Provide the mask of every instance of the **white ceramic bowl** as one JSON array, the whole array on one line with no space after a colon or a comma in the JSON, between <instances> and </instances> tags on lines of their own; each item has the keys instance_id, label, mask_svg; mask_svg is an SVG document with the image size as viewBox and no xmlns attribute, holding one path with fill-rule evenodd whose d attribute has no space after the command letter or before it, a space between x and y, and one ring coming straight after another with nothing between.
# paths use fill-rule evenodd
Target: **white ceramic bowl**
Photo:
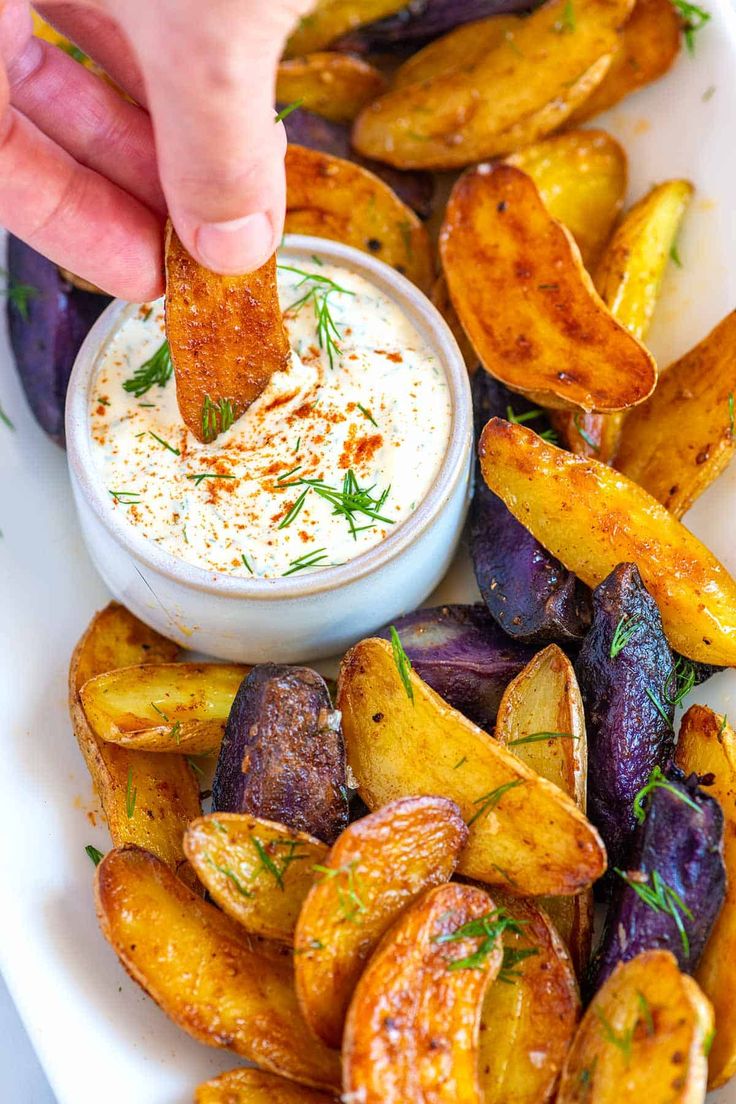
<instances>
[{"instance_id":1,"label":"white ceramic bowl","mask_svg":"<svg viewBox=\"0 0 736 1104\"><path fill-rule=\"evenodd\" d=\"M252 580L194 566L158 548L125 522L124 515L109 509L108 496L95 469L89 433L89 394L101 351L134 306L118 301L111 304L93 327L78 354L69 384L66 412L66 432L69 469L82 532L94 564L113 595L143 621L185 647L225 659L253 663L268 660L290 662L333 655L422 602L445 575L458 542L469 503L472 463L472 409L466 368L454 338L440 314L414 285L385 264L351 247L314 237L290 235L281 254L294 264L315 254L360 273L398 303L436 354L445 371L451 393L452 413L448 446L434 485L412 514L384 542L347 563L302 576Z\"/></svg>"}]
</instances>

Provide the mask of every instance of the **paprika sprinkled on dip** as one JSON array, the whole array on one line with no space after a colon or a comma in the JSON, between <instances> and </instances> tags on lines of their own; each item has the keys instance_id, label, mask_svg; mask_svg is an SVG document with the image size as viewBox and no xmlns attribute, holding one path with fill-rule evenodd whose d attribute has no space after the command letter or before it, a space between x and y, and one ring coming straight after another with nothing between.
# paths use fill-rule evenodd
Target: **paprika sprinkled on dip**
<instances>
[{"instance_id":1,"label":"paprika sprinkled on dip","mask_svg":"<svg viewBox=\"0 0 736 1104\"><path fill-rule=\"evenodd\" d=\"M278 265L279 294L292 352L290 369L274 374L264 392L245 414L210 443L202 444L181 423L165 338L162 302L144 307L126 319L101 353L90 397L90 426L95 467L109 495L109 506L150 541L193 565L248 577L277 578L347 562L386 539L413 512L432 486L447 448L451 422L451 396L443 367L400 306L363 276L316 259Z\"/></svg>"}]
</instances>

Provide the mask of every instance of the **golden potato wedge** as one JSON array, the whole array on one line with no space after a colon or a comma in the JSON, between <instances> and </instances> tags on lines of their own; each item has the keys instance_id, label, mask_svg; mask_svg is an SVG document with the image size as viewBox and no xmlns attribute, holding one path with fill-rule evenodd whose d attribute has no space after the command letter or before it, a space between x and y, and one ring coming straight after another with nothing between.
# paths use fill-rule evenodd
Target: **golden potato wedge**
<instances>
[{"instance_id":1,"label":"golden potato wedge","mask_svg":"<svg viewBox=\"0 0 736 1104\"><path fill-rule=\"evenodd\" d=\"M195 1093L194 1104L335 1104L335 1096L287 1081L276 1075L264 1071L251 1068L236 1068L198 1086Z\"/></svg>"},{"instance_id":2,"label":"golden potato wedge","mask_svg":"<svg viewBox=\"0 0 736 1104\"><path fill-rule=\"evenodd\" d=\"M509 928L503 933L504 955L501 972L496 982L486 990L481 1019L479 1066L483 1104L542 1104L551 1098L580 1015L580 999L574 971L569 956L552 924L537 904L494 890L494 902L512 917L519 929Z\"/></svg>"},{"instance_id":3,"label":"golden potato wedge","mask_svg":"<svg viewBox=\"0 0 736 1104\"><path fill-rule=\"evenodd\" d=\"M674 956L668 951L648 951L618 966L594 998L582 1021L565 1063L557 1099L558 1104L616 1104L622 1101L646 1100L650 1104L700 1104L705 1097L707 1070L706 1048L713 1024L712 1009L694 981L679 972Z\"/></svg>"},{"instance_id":4,"label":"golden potato wedge","mask_svg":"<svg viewBox=\"0 0 736 1104\"><path fill-rule=\"evenodd\" d=\"M477 1070L481 1011L487 986L497 974L502 960L501 939L485 932L485 923L493 934L495 904L484 891L474 886L451 884L435 887L408 908L384 937L359 980L348 1012L343 1043L343 1087L347 1098L366 1104L446 1104L482 1104Z\"/></svg>"},{"instance_id":5,"label":"golden potato wedge","mask_svg":"<svg viewBox=\"0 0 736 1104\"><path fill-rule=\"evenodd\" d=\"M433 281L433 264L428 233L413 211L402 202L389 186L363 167L331 155L296 145L288 145L286 157L287 196L286 232L312 234L351 245L381 259L428 292Z\"/></svg>"},{"instance_id":6,"label":"golden potato wedge","mask_svg":"<svg viewBox=\"0 0 736 1104\"><path fill-rule=\"evenodd\" d=\"M443 72L424 81L389 91L362 111L354 124L352 143L360 153L402 168L452 169L514 151L557 129L602 80L618 44L618 28L625 22L633 6L633 0L576 0L574 34L570 25L570 9L565 0L548 0L496 46L467 67Z\"/></svg>"},{"instance_id":7,"label":"golden potato wedge","mask_svg":"<svg viewBox=\"0 0 736 1104\"><path fill-rule=\"evenodd\" d=\"M79 696L82 686L91 679L115 668L135 664L172 662L178 654L178 646L150 629L117 603L111 603L94 617L73 653L69 675L69 706L74 731L98 796L114 845L136 843L146 848L176 869L189 881L196 881L184 858L182 839L186 824L201 813L198 783L182 755L155 755L108 744L97 736L87 719Z\"/></svg>"},{"instance_id":8,"label":"golden potato wedge","mask_svg":"<svg viewBox=\"0 0 736 1104\"><path fill-rule=\"evenodd\" d=\"M340 36L357 27L380 19L396 12L405 6L406 0L316 0L309 12L300 19L287 44L285 52L286 57L311 53L323 49Z\"/></svg>"},{"instance_id":9,"label":"golden potato wedge","mask_svg":"<svg viewBox=\"0 0 736 1104\"><path fill-rule=\"evenodd\" d=\"M605 851L596 831L570 798L442 700L409 668L398 668L389 642L368 638L350 650L343 661L338 682L338 706L342 714L348 760L363 799L371 810L409 794L443 795L456 802L470 830L468 842L460 857L458 871L485 883L506 885L519 895L572 895L591 885L606 869Z\"/></svg>"},{"instance_id":10,"label":"golden potato wedge","mask_svg":"<svg viewBox=\"0 0 736 1104\"><path fill-rule=\"evenodd\" d=\"M480 464L485 481L515 515L563 564L591 587L601 582L619 562L634 562L638 567L645 585L657 602L669 643L688 658L724 666L736 666L736 582L710 551L662 506L637 485L598 461L577 457L542 440L537 434L518 425L494 418L486 425L480 440Z\"/></svg>"},{"instance_id":11,"label":"golden potato wedge","mask_svg":"<svg viewBox=\"0 0 736 1104\"><path fill-rule=\"evenodd\" d=\"M614 319L594 289L568 231L550 216L530 176L509 164L469 169L455 184L448 203L440 239L440 252L452 302L469 338L486 370L513 390L530 396L545 406L604 411L621 409L643 401L656 384L656 366L650 353Z\"/></svg>"},{"instance_id":12,"label":"golden potato wedge","mask_svg":"<svg viewBox=\"0 0 736 1104\"><path fill-rule=\"evenodd\" d=\"M197 263L186 250L169 222L167 229L165 249L166 285L166 330L176 383L177 402L183 421L198 440L208 442L230 426L264 390L272 374L287 367L290 355L289 342L283 323L277 290L275 255L255 272L240 276L224 276L210 272Z\"/></svg>"},{"instance_id":13,"label":"golden potato wedge","mask_svg":"<svg viewBox=\"0 0 736 1104\"><path fill-rule=\"evenodd\" d=\"M513 43L513 35L521 25L521 17L510 15L498 15L462 24L410 56L394 73L391 86L392 90L427 81L438 76L459 70L463 71L477 64L492 50L506 42Z\"/></svg>"},{"instance_id":14,"label":"golden potato wedge","mask_svg":"<svg viewBox=\"0 0 736 1104\"><path fill-rule=\"evenodd\" d=\"M245 929L253 934L291 945L299 912L315 880L314 865L324 863L328 850L326 845L308 834L291 830L284 825L245 814L219 812L196 819L188 827L184 836L184 850L195 872L216 903Z\"/></svg>"},{"instance_id":15,"label":"golden potato wedge","mask_svg":"<svg viewBox=\"0 0 736 1104\"><path fill-rule=\"evenodd\" d=\"M681 19L674 4L669 0L636 0L631 16L622 28L619 46L614 53L608 72L589 97L574 110L567 122L579 124L608 109L629 94L663 76L671 67L679 52L681 33Z\"/></svg>"},{"instance_id":16,"label":"golden potato wedge","mask_svg":"<svg viewBox=\"0 0 736 1104\"><path fill-rule=\"evenodd\" d=\"M627 419L616 460L616 467L646 490L679 519L697 498L724 470L736 450L736 434L734 424L734 394L736 390L736 312L732 312L694 348L667 370L653 395Z\"/></svg>"},{"instance_id":17,"label":"golden potato wedge","mask_svg":"<svg viewBox=\"0 0 736 1104\"><path fill-rule=\"evenodd\" d=\"M622 208L627 186L627 157L621 145L604 130L569 130L525 148L507 158L507 162L531 177L550 215L564 225L576 241L586 269L590 270L598 259Z\"/></svg>"},{"instance_id":18,"label":"golden potato wedge","mask_svg":"<svg viewBox=\"0 0 736 1104\"><path fill-rule=\"evenodd\" d=\"M676 754L676 762L688 775L692 772L713 777L713 783L706 791L719 801L725 817L724 854L728 876L726 897L695 974L696 980L713 1006L715 1014L715 1032L710 1053L708 1088L713 1089L727 1083L736 1073L736 1004L734 1000L733 965L736 961L736 734L725 718L702 706L694 705L688 709L682 720Z\"/></svg>"},{"instance_id":19,"label":"golden potato wedge","mask_svg":"<svg viewBox=\"0 0 736 1104\"><path fill-rule=\"evenodd\" d=\"M330 1046L339 1048L349 1002L367 960L397 916L429 888L449 880L469 833L456 805L445 798L426 796L399 799L349 825L334 844L300 912L294 939L296 989L302 1012L315 1034Z\"/></svg>"},{"instance_id":20,"label":"golden potato wedge","mask_svg":"<svg viewBox=\"0 0 736 1104\"><path fill-rule=\"evenodd\" d=\"M239 665L182 663L162 664L147 663L106 672L89 680L80 688L80 698L88 720L99 738L111 743L152 752L176 752L205 755L217 751L235 694L251 668Z\"/></svg>"},{"instance_id":21,"label":"golden potato wedge","mask_svg":"<svg viewBox=\"0 0 736 1104\"><path fill-rule=\"evenodd\" d=\"M440 274L434 283L430 297L433 304L440 312L451 330L456 340L468 370L471 375L475 373L478 367L477 357L458 318L449 296L449 292L444 274Z\"/></svg>"},{"instance_id":22,"label":"golden potato wedge","mask_svg":"<svg viewBox=\"0 0 736 1104\"><path fill-rule=\"evenodd\" d=\"M386 89L386 80L382 73L367 62L348 54L333 52L320 52L280 62L277 72L276 102L288 104L298 101L303 108L335 122L349 122L369 103Z\"/></svg>"},{"instance_id":23,"label":"golden potato wedge","mask_svg":"<svg viewBox=\"0 0 736 1104\"><path fill-rule=\"evenodd\" d=\"M96 895L98 918L103 932L129 974L183 1030L207 1045L227 1048L262 1067L314 1087L333 1089L340 1084L340 1058L311 1036L301 1016L293 986L290 956L255 946L234 921L190 891L160 859L139 848L129 846L109 852L97 868Z\"/></svg>"}]
</instances>

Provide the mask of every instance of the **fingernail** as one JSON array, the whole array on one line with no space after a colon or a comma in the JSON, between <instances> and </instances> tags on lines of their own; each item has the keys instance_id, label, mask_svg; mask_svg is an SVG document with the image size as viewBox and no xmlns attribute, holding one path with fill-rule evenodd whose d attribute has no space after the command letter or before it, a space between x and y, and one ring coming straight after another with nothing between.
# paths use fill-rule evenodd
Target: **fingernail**
<instances>
[{"instance_id":1,"label":"fingernail","mask_svg":"<svg viewBox=\"0 0 736 1104\"><path fill-rule=\"evenodd\" d=\"M253 271L262 265L274 251L275 247L273 224L267 214L259 212L239 218L218 223L204 223L199 226L195 235L195 243L199 256L206 267L216 272L227 274L239 274Z\"/></svg>"}]
</instances>

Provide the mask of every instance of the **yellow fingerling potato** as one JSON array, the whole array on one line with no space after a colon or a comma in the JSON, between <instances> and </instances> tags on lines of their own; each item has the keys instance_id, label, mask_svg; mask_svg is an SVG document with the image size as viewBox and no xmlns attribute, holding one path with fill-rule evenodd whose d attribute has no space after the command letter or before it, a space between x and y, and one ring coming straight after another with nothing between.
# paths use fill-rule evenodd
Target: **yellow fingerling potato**
<instances>
[{"instance_id":1,"label":"yellow fingerling potato","mask_svg":"<svg viewBox=\"0 0 736 1104\"><path fill-rule=\"evenodd\" d=\"M512 752L449 706L411 670L398 670L390 644L383 640L367 639L355 646L343 660L338 686L338 707L341 711L348 759L363 799L371 810L410 794L444 795L456 802L470 830L468 842L460 857L458 871L486 883L505 885L520 895L573 895L590 886L606 869L605 851L597 832L571 799L524 764Z\"/></svg>"},{"instance_id":2,"label":"yellow fingerling potato","mask_svg":"<svg viewBox=\"0 0 736 1104\"><path fill-rule=\"evenodd\" d=\"M194 1100L195 1104L336 1104L336 1098L331 1094L327 1094L286 1080L276 1075L260 1070L249 1068L239 1068L225 1073L197 1087Z\"/></svg>"},{"instance_id":3,"label":"yellow fingerling potato","mask_svg":"<svg viewBox=\"0 0 736 1104\"><path fill-rule=\"evenodd\" d=\"M276 101L287 105L298 101L301 107L335 122L349 122L369 103L385 90L386 80L380 72L365 61L347 54L326 52L320 52L281 62L277 70Z\"/></svg>"},{"instance_id":4,"label":"yellow fingerling potato","mask_svg":"<svg viewBox=\"0 0 736 1104\"><path fill-rule=\"evenodd\" d=\"M337 38L355 28L378 20L395 13L405 6L406 0L315 0L308 12L301 17L287 44L285 53L287 57L312 53L328 46Z\"/></svg>"},{"instance_id":5,"label":"yellow fingerling potato","mask_svg":"<svg viewBox=\"0 0 736 1104\"><path fill-rule=\"evenodd\" d=\"M736 666L736 583L712 553L661 505L635 483L596 460L580 458L551 445L524 427L493 418L482 432L479 449L481 468L485 481L529 531L570 570L590 586L598 585L620 562L636 563L646 586L658 604L669 644L690 659L726 666Z\"/></svg>"},{"instance_id":6,"label":"yellow fingerling potato","mask_svg":"<svg viewBox=\"0 0 736 1104\"><path fill-rule=\"evenodd\" d=\"M395 72L391 86L392 90L427 81L448 73L470 69L483 59L488 53L506 42L513 43L513 36L520 27L522 21L520 16L498 15L460 25L410 56Z\"/></svg>"}]
</instances>

